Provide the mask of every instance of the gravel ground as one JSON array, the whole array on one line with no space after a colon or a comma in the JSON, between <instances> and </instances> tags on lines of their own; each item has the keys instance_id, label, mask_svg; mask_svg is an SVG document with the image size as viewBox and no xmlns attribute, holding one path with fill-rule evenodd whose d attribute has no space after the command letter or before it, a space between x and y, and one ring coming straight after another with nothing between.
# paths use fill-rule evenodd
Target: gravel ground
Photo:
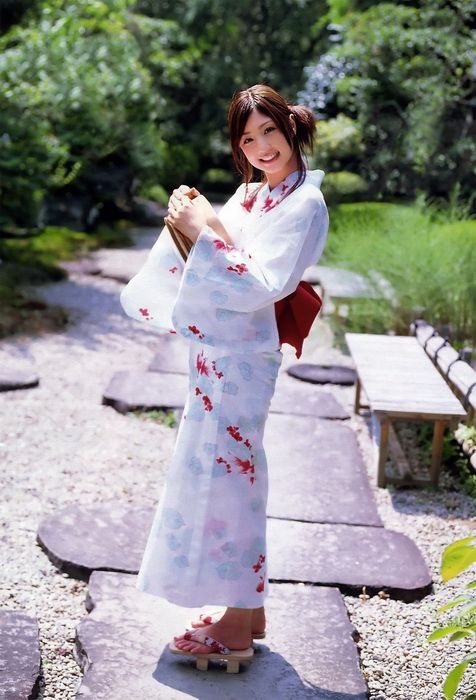
<instances>
[{"instance_id":1,"label":"gravel ground","mask_svg":"<svg viewBox=\"0 0 476 700\"><path fill-rule=\"evenodd\" d=\"M81 675L73 655L74 629L84 614L86 585L58 572L36 543L36 530L40 519L69 503L96 503L114 498L137 505L155 505L161 487L175 435L173 429L119 413L101 404L102 392L114 371L146 366L153 357L157 332L125 317L119 305L120 283L110 279L73 273L69 280L40 289L41 297L71 309L71 321L65 332L34 337L20 337L0 341L0 364L33 366L40 376L39 388L0 394L1 412L0 449L3 483L0 511L2 530L0 607L27 611L39 617L43 671L40 699L72 700ZM370 700L440 700L443 677L475 645L466 639L449 645L445 640L429 643L424 638L446 618L436 615L436 608L448 601L474 577L469 572L444 585L438 571L443 547L458 538L476 533L475 500L457 491L450 477L443 473L441 490L376 488L368 417L352 416L351 423L356 432L365 457L374 494L385 526L409 535L419 547L432 572L435 593L411 605L377 595L367 600L344 596L350 617L360 634L359 646L362 669L370 688ZM352 365L350 358L332 346L333 337L325 317L318 321L301 360ZM153 241L150 232L138 239L137 250L101 252L96 257L105 268L109 260L116 270L123 255L128 265L138 265ZM330 390L352 414L353 388L328 386ZM468 671L463 691L476 690L475 673ZM283 369L295 360L291 349L286 348Z\"/></svg>"}]
</instances>

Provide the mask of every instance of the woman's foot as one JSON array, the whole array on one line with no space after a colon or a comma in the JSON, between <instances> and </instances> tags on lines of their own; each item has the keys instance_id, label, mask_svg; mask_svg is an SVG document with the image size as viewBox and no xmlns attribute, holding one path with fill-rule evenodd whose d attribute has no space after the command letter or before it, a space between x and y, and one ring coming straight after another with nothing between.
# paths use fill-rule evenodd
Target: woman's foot
<instances>
[{"instance_id":1,"label":"woman's foot","mask_svg":"<svg viewBox=\"0 0 476 700\"><path fill-rule=\"evenodd\" d=\"M210 627L212 624L216 624L220 619L222 619L226 609L215 611L211 613L203 613L197 620L193 620L191 624L194 629L201 629ZM252 614L251 631L252 635L260 634L260 635L265 633L266 626L265 611L263 606L252 610Z\"/></svg>"},{"instance_id":2,"label":"woman's foot","mask_svg":"<svg viewBox=\"0 0 476 700\"><path fill-rule=\"evenodd\" d=\"M251 624L252 618L252 609L227 608L222 618L215 623L206 626L203 631L197 630L196 634L198 638L201 634L211 637L231 650L241 650L248 649L252 644ZM185 639L185 635L190 636L196 633L192 632L184 635L174 637L176 647L182 650L195 654L205 654L210 653L210 647L193 639Z\"/></svg>"}]
</instances>

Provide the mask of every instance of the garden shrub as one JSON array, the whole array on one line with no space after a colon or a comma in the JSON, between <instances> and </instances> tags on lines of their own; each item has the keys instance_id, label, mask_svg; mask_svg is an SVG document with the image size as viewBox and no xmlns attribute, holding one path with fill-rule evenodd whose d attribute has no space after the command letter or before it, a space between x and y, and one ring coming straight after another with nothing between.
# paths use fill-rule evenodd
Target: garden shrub
<instances>
[{"instance_id":1,"label":"garden shrub","mask_svg":"<svg viewBox=\"0 0 476 700\"><path fill-rule=\"evenodd\" d=\"M451 328L453 338L461 343L476 344L476 220L456 221L446 224L436 221L420 207L371 202L338 205L331 212L331 230L322 263L350 269L365 276L375 291L379 291L376 276L387 281L395 295L395 299L356 299L350 305L349 325L352 329L367 332L381 332L389 329L407 335L409 324L416 312L433 325L448 324Z\"/></svg>"}]
</instances>

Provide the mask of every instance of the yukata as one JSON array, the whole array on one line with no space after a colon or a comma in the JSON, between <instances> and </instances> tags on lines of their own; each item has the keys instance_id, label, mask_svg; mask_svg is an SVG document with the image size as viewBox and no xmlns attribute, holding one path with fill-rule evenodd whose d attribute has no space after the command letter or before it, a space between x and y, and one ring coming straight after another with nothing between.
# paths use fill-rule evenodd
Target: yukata
<instances>
[{"instance_id":1,"label":"yukata","mask_svg":"<svg viewBox=\"0 0 476 700\"><path fill-rule=\"evenodd\" d=\"M270 191L269 185L240 185L218 214L234 245L228 244L207 225L202 228L185 264L164 228L143 267L122 291L121 304L129 316L172 333L177 333L189 340L189 387L165 484L159 500L137 580L137 588L182 606L199 607L207 604L247 608L261 608L268 591L266 537L266 511L268 488L267 462L263 446L264 429L282 358L274 304L295 290L306 268L320 258L327 238L328 216L320 185L324 174L322 170L307 171L303 184L285 197L298 175L296 170Z\"/></svg>"}]
</instances>

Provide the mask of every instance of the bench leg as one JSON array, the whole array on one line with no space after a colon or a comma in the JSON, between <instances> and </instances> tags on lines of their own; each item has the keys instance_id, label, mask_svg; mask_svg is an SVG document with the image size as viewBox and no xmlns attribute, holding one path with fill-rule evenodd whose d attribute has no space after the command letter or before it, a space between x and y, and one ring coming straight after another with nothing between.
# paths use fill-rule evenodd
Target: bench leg
<instances>
[{"instance_id":1,"label":"bench leg","mask_svg":"<svg viewBox=\"0 0 476 700\"><path fill-rule=\"evenodd\" d=\"M430 472L431 483L436 486L438 486L442 455L444 430L446 426L446 421L442 420L436 420L434 423L434 429L432 447L432 458Z\"/></svg>"},{"instance_id":2,"label":"bench leg","mask_svg":"<svg viewBox=\"0 0 476 700\"><path fill-rule=\"evenodd\" d=\"M378 455L378 461L377 484L378 487L384 488L386 484L385 466L388 454L389 421L387 418L379 418L380 430L380 437Z\"/></svg>"},{"instance_id":3,"label":"bench leg","mask_svg":"<svg viewBox=\"0 0 476 700\"><path fill-rule=\"evenodd\" d=\"M357 375L355 386L354 412L359 415L360 407L361 384L361 383L359 378Z\"/></svg>"}]
</instances>

